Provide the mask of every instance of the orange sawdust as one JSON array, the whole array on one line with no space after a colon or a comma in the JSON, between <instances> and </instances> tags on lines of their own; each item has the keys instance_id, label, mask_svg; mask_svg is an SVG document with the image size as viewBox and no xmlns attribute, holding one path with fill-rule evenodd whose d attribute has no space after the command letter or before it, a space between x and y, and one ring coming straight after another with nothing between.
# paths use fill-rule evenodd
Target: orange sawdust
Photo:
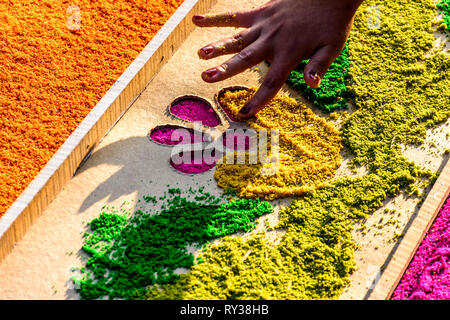
<instances>
[{"instance_id":1,"label":"orange sawdust","mask_svg":"<svg viewBox=\"0 0 450 320\"><path fill-rule=\"evenodd\" d=\"M162 26L184 0L99 0L95 1L81 0L74 1L30 0L10 1L0 0L0 151L0 217L32 180L66 139Z\"/></svg>"}]
</instances>

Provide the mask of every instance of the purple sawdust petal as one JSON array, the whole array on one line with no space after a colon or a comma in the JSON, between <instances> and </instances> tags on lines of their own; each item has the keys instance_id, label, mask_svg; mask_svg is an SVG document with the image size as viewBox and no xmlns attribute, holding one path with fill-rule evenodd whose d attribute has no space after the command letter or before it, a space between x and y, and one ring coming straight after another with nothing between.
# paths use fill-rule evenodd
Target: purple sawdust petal
<instances>
[{"instance_id":1,"label":"purple sawdust petal","mask_svg":"<svg viewBox=\"0 0 450 320\"><path fill-rule=\"evenodd\" d=\"M198 141L206 142L210 140L207 135L193 130L193 129L180 126L172 125L165 125L161 126L158 126L151 130L149 137L154 142L165 145L173 145L191 143Z\"/></svg>"},{"instance_id":2,"label":"purple sawdust petal","mask_svg":"<svg viewBox=\"0 0 450 320\"><path fill-rule=\"evenodd\" d=\"M450 300L450 202L450 197L449 197L436 218L421 244L416 252L414 257L403 276L399 284L393 293L392 300Z\"/></svg>"},{"instance_id":3,"label":"purple sawdust petal","mask_svg":"<svg viewBox=\"0 0 450 320\"><path fill-rule=\"evenodd\" d=\"M199 98L191 97L184 97L179 99L178 99L172 104L170 108L170 112L174 115L182 119L193 122L200 122L204 125L210 127L215 127L222 123L215 111L210 104L206 101Z\"/></svg>"},{"instance_id":4,"label":"purple sawdust petal","mask_svg":"<svg viewBox=\"0 0 450 320\"><path fill-rule=\"evenodd\" d=\"M172 159L170 161L170 165L177 171L188 174L200 174L208 171L216 165L216 160L214 159L212 161L207 161L207 159L200 154L199 160L195 158L194 152L191 152L191 155L184 162L180 163L176 162ZM183 152L179 153L179 157L183 157Z\"/></svg>"}]
</instances>

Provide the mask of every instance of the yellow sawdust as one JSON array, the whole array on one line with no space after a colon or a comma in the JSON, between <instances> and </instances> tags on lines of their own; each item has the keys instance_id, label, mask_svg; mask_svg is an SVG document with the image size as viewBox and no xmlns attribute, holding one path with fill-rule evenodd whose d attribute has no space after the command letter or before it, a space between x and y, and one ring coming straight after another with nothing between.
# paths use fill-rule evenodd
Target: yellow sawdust
<instances>
[{"instance_id":1,"label":"yellow sawdust","mask_svg":"<svg viewBox=\"0 0 450 320\"><path fill-rule=\"evenodd\" d=\"M219 186L225 189L234 189L241 197L257 197L269 200L282 197L293 196L299 196L322 186L324 182L331 178L341 163L340 151L342 147L341 140L339 133L331 123L319 117L303 104L289 97L278 94L273 100L252 119L248 120L249 127L257 132L264 129L268 134L268 153L272 158L272 162L265 163L258 158L258 165L249 164L248 158L245 164L228 164L224 162L216 167L215 178ZM257 88L251 88L247 90L227 91L219 98L219 103L236 117L238 112L255 92ZM270 145L271 137L270 133L271 129L279 129L279 156L272 152Z\"/></svg>"}]
</instances>

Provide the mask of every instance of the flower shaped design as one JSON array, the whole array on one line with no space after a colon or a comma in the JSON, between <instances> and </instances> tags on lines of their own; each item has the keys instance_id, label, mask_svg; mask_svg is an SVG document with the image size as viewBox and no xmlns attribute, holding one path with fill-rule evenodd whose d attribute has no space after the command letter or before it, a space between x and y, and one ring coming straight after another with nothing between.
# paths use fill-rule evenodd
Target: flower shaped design
<instances>
[{"instance_id":1,"label":"flower shaped design","mask_svg":"<svg viewBox=\"0 0 450 320\"><path fill-rule=\"evenodd\" d=\"M199 96L185 95L177 98L167 107L167 115L180 121L185 125L168 124L164 125L158 125L150 130L148 137L152 142L174 148L170 159L170 164L172 168L181 173L188 174L201 174L213 168L228 151L242 151L249 150L253 138L242 130L235 130L231 127L240 127L239 121L220 102L220 98L225 92L239 90L248 90L244 87L229 87L223 89L216 94L214 104Z\"/></svg>"},{"instance_id":2,"label":"flower shaped design","mask_svg":"<svg viewBox=\"0 0 450 320\"><path fill-rule=\"evenodd\" d=\"M255 93L257 88L230 87L220 90L215 96L214 105L206 100L196 96L183 96L176 99L171 103L167 110L170 115L183 121L186 125L173 125L157 126L150 131L149 137L153 142L173 147L170 162L171 167L179 172L187 174L197 174L205 172L217 165L214 176L220 188L235 190L240 197L256 197L269 200L281 197L299 196L324 186L327 180L333 177L341 162L342 141L339 132L332 123L318 116L307 106L287 96L278 94L253 118L241 123L236 117L237 113Z\"/></svg>"}]
</instances>

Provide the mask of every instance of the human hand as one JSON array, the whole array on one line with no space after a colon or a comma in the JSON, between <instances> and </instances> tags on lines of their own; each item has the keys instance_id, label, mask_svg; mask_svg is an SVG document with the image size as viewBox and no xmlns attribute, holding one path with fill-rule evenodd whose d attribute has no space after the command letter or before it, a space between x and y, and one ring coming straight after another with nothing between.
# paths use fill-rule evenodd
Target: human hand
<instances>
[{"instance_id":1,"label":"human hand","mask_svg":"<svg viewBox=\"0 0 450 320\"><path fill-rule=\"evenodd\" d=\"M286 80L291 70L295 68L302 60L311 58L304 70L304 80L312 88L318 87L323 77L332 63L340 54L344 46L353 23L354 14L363 0L272 0L260 7L249 11L239 11L209 16L197 15L193 17L193 22L199 27L242 27L246 29L231 37L209 44L198 51L199 57L203 59L209 59L228 54L238 53L232 58L220 65L202 73L203 80L207 82L217 82L233 76L265 60L271 63L270 67L259 89L248 103L239 111L239 116L244 119L252 117L268 103L280 89Z\"/></svg>"}]
</instances>

